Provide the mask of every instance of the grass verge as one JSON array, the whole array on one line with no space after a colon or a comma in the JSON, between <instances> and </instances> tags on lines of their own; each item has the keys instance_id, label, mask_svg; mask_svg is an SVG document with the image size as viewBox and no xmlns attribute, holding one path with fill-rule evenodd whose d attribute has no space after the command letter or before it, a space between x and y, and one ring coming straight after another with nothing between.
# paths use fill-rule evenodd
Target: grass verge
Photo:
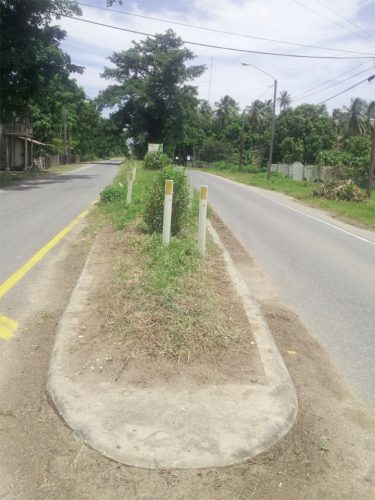
<instances>
[{"instance_id":1,"label":"grass verge","mask_svg":"<svg viewBox=\"0 0 375 500\"><path fill-rule=\"evenodd\" d=\"M297 199L313 207L317 207L325 210L348 221L362 224L371 228L375 228L375 194L372 199L364 202L355 202L328 200L313 197L312 192L316 185L314 182L306 181L296 181L285 177L278 173L272 173L272 177L268 181L266 172L250 173L246 173L217 170L210 168L205 171L249 185L257 186L261 188L284 193Z\"/></svg>"},{"instance_id":2,"label":"grass verge","mask_svg":"<svg viewBox=\"0 0 375 500\"><path fill-rule=\"evenodd\" d=\"M162 246L160 234L149 235L144 231L142 216L148 191L152 183L155 172L144 170L139 162L125 162L113 184L125 183L127 169L137 166L136 181L133 188L133 201L130 207L126 206L125 196L105 204L99 204L92 215L93 223L101 226L110 224L117 232L117 244L122 248L117 259L115 284L111 292L110 307L103 311L105 319L104 340L107 345L112 343L125 350L132 359L166 360L187 363L193 360L208 359L212 362L234 350L246 356L250 345L247 319L238 298L226 276L224 263L220 251L209 243L208 258L202 259L199 255L196 242L197 226L197 199L183 231L177 237L172 237L170 246Z\"/></svg>"}]
</instances>

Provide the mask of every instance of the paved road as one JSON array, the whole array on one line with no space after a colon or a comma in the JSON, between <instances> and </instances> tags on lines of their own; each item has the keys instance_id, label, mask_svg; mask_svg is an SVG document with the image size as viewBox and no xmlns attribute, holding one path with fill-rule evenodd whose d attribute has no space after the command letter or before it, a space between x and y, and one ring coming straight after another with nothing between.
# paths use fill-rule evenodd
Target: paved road
<instances>
[{"instance_id":1,"label":"paved road","mask_svg":"<svg viewBox=\"0 0 375 500\"><path fill-rule=\"evenodd\" d=\"M88 165L78 170L67 173L30 180L7 187L0 190L0 283L3 282L76 217L81 212L88 207L97 198L100 191L111 182L118 170L119 161L111 161L105 163Z\"/></svg>"},{"instance_id":2,"label":"paved road","mask_svg":"<svg viewBox=\"0 0 375 500\"><path fill-rule=\"evenodd\" d=\"M302 206L281 194L241 185L212 175L199 172L191 172L195 183L209 185L209 202L216 212L242 243L274 285L284 302L300 315L304 323L330 354L336 364L351 382L353 386L366 400L375 405L375 233L341 223L319 211Z\"/></svg>"}]
</instances>

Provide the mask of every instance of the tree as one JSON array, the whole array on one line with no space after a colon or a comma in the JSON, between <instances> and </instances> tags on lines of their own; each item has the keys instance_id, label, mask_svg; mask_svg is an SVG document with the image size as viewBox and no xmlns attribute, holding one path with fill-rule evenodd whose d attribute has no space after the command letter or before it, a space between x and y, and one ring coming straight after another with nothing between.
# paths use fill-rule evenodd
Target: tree
<instances>
[{"instance_id":1,"label":"tree","mask_svg":"<svg viewBox=\"0 0 375 500\"><path fill-rule=\"evenodd\" d=\"M226 127L235 116L238 115L239 110L239 106L237 102L233 98L228 95L223 96L218 103L217 101L214 106L216 119L220 128Z\"/></svg>"},{"instance_id":2,"label":"tree","mask_svg":"<svg viewBox=\"0 0 375 500\"><path fill-rule=\"evenodd\" d=\"M291 96L287 91L281 91L279 97L277 100L280 107L281 112L282 111L288 108L290 105L292 101Z\"/></svg>"},{"instance_id":3,"label":"tree","mask_svg":"<svg viewBox=\"0 0 375 500\"><path fill-rule=\"evenodd\" d=\"M186 64L194 58L193 53L183 46L182 40L171 30L167 30L165 34L158 34L153 37L148 37L140 42L133 42L133 47L125 51L115 53L109 58L116 68L105 68L102 76L107 79L114 79L118 84L108 86L99 96L99 101L103 107L118 108L113 115L117 123L127 130L127 135L137 144L143 146L148 142L164 143L166 150L174 149L174 145L184 137L184 129L190 113L198 104L196 88L187 83L201 75L204 70L204 66L190 66Z\"/></svg>"},{"instance_id":4,"label":"tree","mask_svg":"<svg viewBox=\"0 0 375 500\"><path fill-rule=\"evenodd\" d=\"M52 17L59 18L63 15L77 15L81 13L76 1L72 0L0 0L0 27L1 31L0 42L1 63L0 82L1 120L5 121L13 117L27 116L30 112L31 100L35 101L43 99L46 85L57 76L66 81L68 80L71 72L82 72L83 68L72 64L69 56L60 49L59 44L65 38L65 33L60 27L51 25Z\"/></svg>"},{"instance_id":5,"label":"tree","mask_svg":"<svg viewBox=\"0 0 375 500\"><path fill-rule=\"evenodd\" d=\"M261 132L263 127L271 118L272 110L270 106L270 101L265 101L255 100L251 105L248 111L249 121L254 132Z\"/></svg>"},{"instance_id":6,"label":"tree","mask_svg":"<svg viewBox=\"0 0 375 500\"><path fill-rule=\"evenodd\" d=\"M310 164L315 162L319 153L323 150L331 150L336 138L332 123L332 119L324 106L320 106L308 104L303 104L293 109L289 108L278 116L276 126L276 141L275 156L276 161L282 160L283 154L281 146L285 138L293 138L294 142L298 147L299 154L303 153L303 161Z\"/></svg>"},{"instance_id":7,"label":"tree","mask_svg":"<svg viewBox=\"0 0 375 500\"><path fill-rule=\"evenodd\" d=\"M367 127L366 118L366 109L367 111L366 101L360 98L351 99L351 103L349 107L344 107L345 111L346 125L347 131L347 135L353 136L358 135L365 135Z\"/></svg>"}]
</instances>

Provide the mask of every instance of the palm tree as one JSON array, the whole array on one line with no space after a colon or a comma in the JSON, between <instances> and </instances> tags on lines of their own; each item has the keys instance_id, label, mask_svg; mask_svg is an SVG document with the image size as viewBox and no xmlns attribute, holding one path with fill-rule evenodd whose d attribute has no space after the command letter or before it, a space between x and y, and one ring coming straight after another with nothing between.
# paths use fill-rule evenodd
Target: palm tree
<instances>
[{"instance_id":1,"label":"palm tree","mask_svg":"<svg viewBox=\"0 0 375 500\"><path fill-rule=\"evenodd\" d=\"M270 115L271 108L270 107L271 101L264 102L259 100L255 100L252 104L248 110L249 121L254 131L258 131L262 126Z\"/></svg>"},{"instance_id":2,"label":"palm tree","mask_svg":"<svg viewBox=\"0 0 375 500\"><path fill-rule=\"evenodd\" d=\"M367 126L366 113L367 109L367 105L366 101L360 98L351 99L351 103L349 107L345 106L344 105L347 130L347 134L351 136L362 135L366 133Z\"/></svg>"},{"instance_id":3,"label":"palm tree","mask_svg":"<svg viewBox=\"0 0 375 500\"><path fill-rule=\"evenodd\" d=\"M346 114L343 110L339 108L335 108L332 112L332 118L336 134L345 135L347 127L347 118Z\"/></svg>"},{"instance_id":4,"label":"palm tree","mask_svg":"<svg viewBox=\"0 0 375 500\"><path fill-rule=\"evenodd\" d=\"M375 119L375 101L372 101L368 104L366 112L367 130L369 134L371 134L373 126L374 126L373 123L370 122Z\"/></svg>"},{"instance_id":5,"label":"palm tree","mask_svg":"<svg viewBox=\"0 0 375 500\"><path fill-rule=\"evenodd\" d=\"M238 114L239 110L239 106L237 102L231 97L228 95L226 95L217 102L214 105L216 117L221 127L224 127L229 124L232 119Z\"/></svg>"},{"instance_id":6,"label":"palm tree","mask_svg":"<svg viewBox=\"0 0 375 500\"><path fill-rule=\"evenodd\" d=\"M280 107L281 112L282 111L288 108L290 105L292 101L291 95L286 91L281 91L280 94L279 98L277 100Z\"/></svg>"}]
</instances>

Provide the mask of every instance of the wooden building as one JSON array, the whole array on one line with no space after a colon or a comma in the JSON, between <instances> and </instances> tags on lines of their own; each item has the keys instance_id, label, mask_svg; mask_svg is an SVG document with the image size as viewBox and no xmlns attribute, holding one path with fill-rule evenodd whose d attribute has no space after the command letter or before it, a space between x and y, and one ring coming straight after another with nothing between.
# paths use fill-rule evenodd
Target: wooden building
<instances>
[{"instance_id":1,"label":"wooden building","mask_svg":"<svg viewBox=\"0 0 375 500\"><path fill-rule=\"evenodd\" d=\"M0 170L24 170L33 166L34 152L34 146L44 145L40 142L33 139L33 127L31 121L27 120L15 120L5 124L0 124Z\"/></svg>"}]
</instances>

